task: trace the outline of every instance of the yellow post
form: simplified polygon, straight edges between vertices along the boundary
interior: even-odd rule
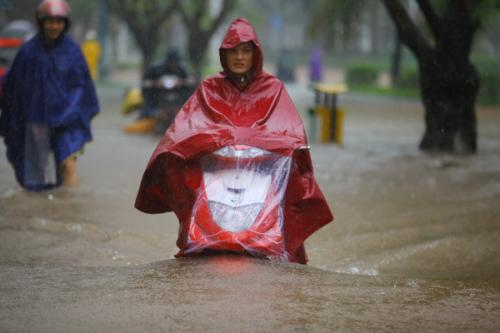
[[[317,84],[313,87],[316,92],[317,104],[315,110],[316,110],[316,114],[321,120],[320,142],[326,143],[327,142],[334,142],[337,144],[341,145],[343,141],[343,127],[345,111],[337,106],[337,96],[347,91],[348,89],[347,85],[343,84]]]
[[[326,143],[330,141],[330,134],[331,118],[330,111],[327,107],[323,106],[317,106],[316,109],[317,116],[321,119],[320,138],[320,142]]]
[[[343,132],[345,111],[341,108],[337,107],[336,115],[335,128],[335,141],[338,145],[342,145],[343,143]]]

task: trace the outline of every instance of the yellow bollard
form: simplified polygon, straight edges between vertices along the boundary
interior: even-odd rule
[[[316,84],[314,87],[316,101],[315,114],[321,121],[320,142],[325,143],[332,142],[341,145],[343,141],[343,127],[345,111],[337,106],[337,96],[349,90],[345,84]]]
[[[330,130],[331,118],[330,111],[327,107],[323,106],[317,106],[316,108],[316,112],[317,116],[321,119],[320,138],[320,142],[325,143],[329,142],[330,140]]]
[[[343,145],[343,136],[345,111],[341,108],[337,108],[336,112],[335,131],[335,143],[339,145]]]
[[[81,49],[88,66],[92,78],[95,82],[98,78],[98,74],[99,64],[101,53],[101,47],[99,41],[95,39],[95,31],[89,31],[87,38],[81,45]]]

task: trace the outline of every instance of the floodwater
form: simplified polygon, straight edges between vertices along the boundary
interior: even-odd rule
[[[305,243],[311,261],[307,266],[235,256],[219,256],[191,259],[174,259],[177,222],[173,214],[147,215],[134,209],[133,204],[142,172],[159,138],[123,134],[121,128],[133,119],[119,114],[121,92],[104,87],[100,92],[103,111],[94,121],[94,141],[79,161],[81,184],[78,188],[32,193],[20,189],[6,160],[4,146],[0,146],[0,332],[178,332],[209,331],[273,332],[277,331],[352,332],[497,332],[500,324],[500,110],[482,109],[478,111],[479,153],[472,156],[423,154],[416,148],[423,130],[422,107],[417,103],[347,95],[341,96],[340,103],[346,110],[343,146],[311,143],[316,177],[335,215],[335,222],[318,231]],[[301,111],[313,101],[312,92],[293,85],[288,91]]]

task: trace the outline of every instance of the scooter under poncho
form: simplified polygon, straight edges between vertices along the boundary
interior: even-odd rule
[[[136,208],[147,213],[158,213],[173,211],[179,219],[180,229],[177,244],[180,250],[177,256],[197,254],[207,250],[226,250],[303,263],[308,262],[303,243],[306,238],[333,219],[330,209],[314,178],[312,164],[307,145],[307,141],[302,121],[282,82],[262,69],[262,54],[259,41],[250,24],[245,19],[237,19],[231,25],[220,49],[231,48],[243,42],[251,41],[256,45],[257,51],[252,80],[242,91],[231,80],[226,70],[213,77],[204,80],[183,107],[155,150],[144,173],[135,204]],[[217,208],[205,209],[201,206],[210,206],[207,189],[211,182],[206,180],[210,172],[219,172],[219,181],[215,180],[216,187],[225,182],[218,168],[207,170],[206,161],[220,154],[220,149],[232,149],[243,146],[257,149],[273,155],[275,159],[288,158],[290,165],[286,172],[287,180],[277,206],[269,202],[277,188],[272,185],[268,185],[260,211],[253,215],[253,221],[257,222],[265,207],[269,207],[269,220],[272,225],[267,230],[278,230],[262,242],[257,242],[257,232],[246,232],[254,226],[240,221],[230,227],[217,219]],[[243,188],[221,187],[218,197],[223,197],[223,191],[238,192]],[[260,180],[262,184],[275,182],[271,176],[268,180]],[[201,210],[205,211],[206,218],[201,218]],[[232,173],[238,168],[226,168]],[[221,228],[225,236],[220,238]],[[221,64],[225,66],[221,55]],[[237,216],[241,211],[232,215]]]

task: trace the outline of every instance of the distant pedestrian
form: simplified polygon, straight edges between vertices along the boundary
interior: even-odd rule
[[[89,68],[90,73],[93,80],[96,81],[99,79],[99,65],[101,54],[101,47],[99,42],[96,37],[96,30],[89,30],[86,35],[85,40],[81,46],[82,52]]]
[[[320,82],[323,80],[323,66],[321,56],[321,50],[318,48],[313,48],[310,59],[309,66],[309,80],[311,83],[315,83]]]
[[[43,0],[36,9],[36,16],[39,32],[20,49],[7,75],[1,104],[0,133],[4,138],[7,149],[7,157],[14,169],[17,180],[25,189],[38,191],[62,185],[75,186],[79,182],[76,167],[76,158],[82,152],[84,145],[92,139],[90,123],[99,110],[95,89],[86,63],[79,46],[67,34],[70,24],[70,7],[65,0]]]

